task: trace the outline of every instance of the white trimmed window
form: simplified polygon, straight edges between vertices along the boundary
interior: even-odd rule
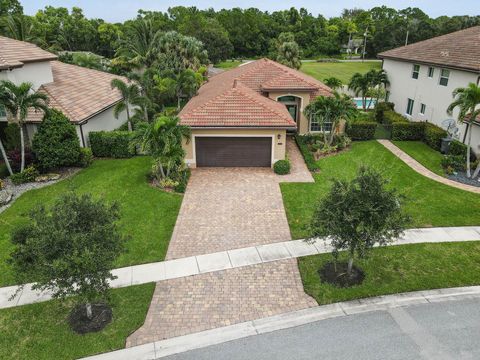
[[[421,115],[425,115],[426,109],[426,105],[422,103],[421,102],[420,113]]]
[[[420,66],[421,65],[415,64],[413,66],[412,74],[412,78],[414,79],[418,79],[419,76]]]
[[[406,112],[406,114],[411,116],[413,112],[414,102],[414,100],[409,98],[408,97]]]
[[[310,132],[331,132],[332,128],[332,122],[323,122],[325,123],[321,124],[318,118],[316,117],[312,117],[310,121]]]
[[[450,71],[446,69],[441,69],[439,84],[443,86],[447,86],[448,84],[449,77]]]
[[[434,74],[434,69],[435,71],[434,67],[429,67],[428,70],[428,78],[433,78]]]

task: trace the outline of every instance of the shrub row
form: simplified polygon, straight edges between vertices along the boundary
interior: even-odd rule
[[[423,141],[429,146],[434,149],[438,151],[440,151],[441,145],[441,139],[446,137],[447,136],[447,132],[443,129],[431,123],[425,123],[424,133],[424,137]]]
[[[375,108],[374,113],[375,120],[379,123],[381,123],[385,124],[385,112],[393,112],[394,108],[394,103],[388,102],[381,102],[377,104],[376,104]]]
[[[313,155],[311,151],[309,150],[308,145],[308,138],[307,140],[308,134],[307,136],[297,135],[295,138],[297,144],[303,156],[308,169],[312,172],[315,172],[319,170],[319,166],[317,165]]]
[[[124,158],[132,157],[134,153],[130,147],[131,133],[127,131],[101,131],[97,132],[90,132],[89,135],[90,145],[94,156],[97,157]]]
[[[390,111],[384,111],[383,114],[383,119],[382,123],[386,125],[392,125],[398,123],[402,123],[409,122],[409,120],[405,117],[393,111],[389,110]]]
[[[401,140],[399,141],[409,140],[413,141],[424,140],[425,123],[421,122],[397,122],[392,124],[392,140]]]
[[[370,140],[374,138],[375,132],[377,126],[377,122],[365,121],[360,121],[356,122],[348,122],[346,128],[346,132],[349,137],[353,140]]]

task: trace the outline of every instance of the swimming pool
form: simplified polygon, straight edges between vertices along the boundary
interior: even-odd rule
[[[376,101],[375,99],[367,98],[366,99],[366,105],[367,109],[373,109],[375,106]],[[362,109],[363,107],[362,102],[362,98],[355,98],[353,99],[358,109]]]

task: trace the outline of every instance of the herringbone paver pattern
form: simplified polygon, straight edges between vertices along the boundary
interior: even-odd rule
[[[201,168],[193,170],[172,237],[167,254],[166,259],[172,259],[282,241],[290,240],[291,236],[284,208],[279,182],[313,182],[313,179],[304,162],[301,154],[292,139],[287,140],[287,152],[292,164],[292,170],[290,174],[283,176],[276,175],[270,168]]]
[[[193,171],[168,250],[167,259],[171,259],[289,240],[291,237],[278,182],[294,181],[299,182],[314,182],[295,143],[290,138],[287,143],[288,155],[292,163],[291,174],[284,176],[275,175],[271,169],[253,168],[206,168]],[[296,260],[289,259],[158,282],[144,325],[127,339],[127,346],[133,346],[287,312],[314,306],[316,302],[304,292]]]
[[[288,259],[265,264],[261,264],[211,273],[164,281],[158,283],[150,306],[145,324],[127,339],[127,347],[138,345],[173,337],[206,330],[310,307],[317,305],[316,301],[304,292],[296,260]]]

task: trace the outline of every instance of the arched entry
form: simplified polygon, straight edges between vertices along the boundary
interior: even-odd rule
[[[290,114],[296,123],[298,124],[298,120],[300,119],[301,104],[302,98],[297,96],[291,95],[285,95],[277,97],[277,101],[285,105]]]

